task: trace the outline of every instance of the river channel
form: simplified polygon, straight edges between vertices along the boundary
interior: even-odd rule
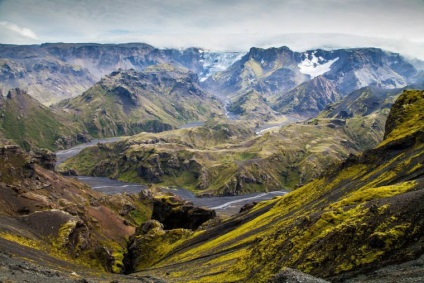
[[[281,191],[277,191],[262,193],[255,193],[238,196],[210,197],[204,197],[200,198],[195,196],[191,191],[180,188],[171,188],[166,190],[187,200],[198,206],[204,206],[213,209],[215,209],[218,215],[232,215],[238,213],[242,206],[248,203],[271,199],[277,196],[283,195],[287,192]],[[95,190],[106,194],[127,193],[137,193],[147,188],[147,186],[135,183],[128,183],[103,177],[77,176],[76,178],[82,182],[87,184]],[[82,144],[69,149],[56,152],[57,158],[57,165],[63,162],[67,159],[77,154],[85,148],[95,145],[98,143],[108,143],[115,142],[123,138],[114,138],[94,140],[88,143]]]

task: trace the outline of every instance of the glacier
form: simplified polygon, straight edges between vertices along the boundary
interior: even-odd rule
[[[298,64],[301,73],[309,75],[312,79],[329,71],[330,71],[331,65],[339,59],[339,57],[336,58],[332,60],[328,60],[326,63],[324,58],[320,56],[321,57],[316,57],[314,52],[311,53],[311,59],[309,59],[309,55],[306,51],[305,55],[305,59],[302,62]]]
[[[234,63],[242,58],[246,54],[242,52],[219,52],[209,51],[203,50],[201,54],[201,60],[200,60],[203,65],[203,69],[199,76],[199,80],[202,82],[206,80],[210,76],[217,72],[224,71]]]

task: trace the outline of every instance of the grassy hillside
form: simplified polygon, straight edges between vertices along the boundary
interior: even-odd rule
[[[76,124],[72,123],[65,113],[59,114],[44,106],[25,92],[19,89],[15,89],[9,91],[6,97],[0,97],[0,130],[4,137],[14,141],[25,149],[29,150],[34,147],[52,149],[65,148],[78,143],[78,134],[83,132]],[[80,135],[80,139],[84,139],[84,135]]]

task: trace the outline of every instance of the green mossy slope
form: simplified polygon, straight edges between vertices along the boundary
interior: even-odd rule
[[[135,266],[136,270],[163,276],[171,282],[266,282],[269,277],[278,272],[284,267],[292,267],[319,277],[329,278],[336,281],[383,266],[413,259],[424,253],[424,222],[421,216],[424,211],[423,201],[424,197],[424,128],[420,116],[409,112],[424,108],[424,91],[405,91],[397,101],[389,117],[388,125],[395,124],[388,139],[375,149],[368,151],[357,157],[351,157],[339,167],[332,170],[323,177],[313,181],[289,194],[267,202],[261,202],[248,213],[238,215],[225,221],[214,228],[197,232],[191,237],[175,247],[155,265],[146,269]],[[402,128],[410,123],[417,126],[413,132]],[[397,132],[401,133],[398,138],[393,134]],[[410,117],[407,123],[403,117]],[[404,109],[400,114],[396,109]]]
[[[59,114],[40,103],[23,91],[19,89],[14,89],[9,91],[7,97],[0,97],[0,130],[5,138],[13,140],[25,149],[29,150],[33,147],[53,149],[64,148],[74,145],[78,143],[77,134],[82,132],[77,125],[71,122],[64,113]]]
[[[198,84],[198,79],[196,75],[185,69],[177,68],[170,65],[165,64],[148,67],[140,73],[133,70],[120,70],[113,72],[78,97],[60,102],[55,108],[64,108],[73,115],[75,120],[84,125],[89,133],[95,137],[107,137],[136,134],[144,131],[149,132],[159,132],[173,129],[188,122],[205,121],[216,115],[222,115],[221,103],[201,89]]]

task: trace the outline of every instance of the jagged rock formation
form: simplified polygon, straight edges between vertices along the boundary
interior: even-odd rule
[[[282,113],[301,113],[304,115],[313,117],[319,112],[324,109],[327,105],[339,100],[340,96],[334,83],[322,76],[319,76],[309,81],[303,83],[289,91],[283,96],[278,97],[273,105],[273,108]]]
[[[424,253],[424,223],[420,215],[424,212],[423,202],[424,174],[424,119],[422,109],[424,105],[424,91],[407,90],[397,100],[389,116],[386,138],[379,146],[358,156],[352,156],[341,165],[330,170],[323,176],[286,195],[270,201],[258,203],[251,211],[233,217],[197,235],[193,234],[181,241],[163,246],[170,251],[151,266],[134,266],[139,275],[145,274],[144,269],[148,268],[150,274],[168,276],[173,282],[181,282],[189,278],[198,282],[225,281],[265,282],[287,266],[315,276],[338,282],[380,267],[416,259]],[[411,274],[413,278],[424,278],[422,274]]]
[[[226,70],[215,74],[208,78],[204,83],[207,88],[217,93],[228,95],[240,92],[246,92],[249,90],[254,90],[263,94],[270,94],[287,90],[292,88],[307,80],[308,76],[301,73],[297,65],[301,59],[301,54],[293,51],[286,47],[264,49],[258,48],[251,48],[250,51]]]
[[[198,84],[198,79],[196,75],[186,69],[177,68],[171,65],[157,65],[145,69],[142,73],[134,70],[119,70],[111,73],[79,97],[61,102],[56,108],[63,109],[74,115],[74,119],[82,123],[90,134],[95,137],[106,137],[124,135],[132,135],[141,131],[158,132],[172,129],[187,122],[198,121],[204,121],[214,116],[222,113],[219,102],[201,89]]]
[[[177,196],[158,196],[153,199],[153,206],[152,219],[158,221],[163,224],[164,229],[169,230],[180,228],[195,230],[205,222],[216,217],[215,211],[207,208],[197,207],[192,204],[192,203],[185,201]]]

